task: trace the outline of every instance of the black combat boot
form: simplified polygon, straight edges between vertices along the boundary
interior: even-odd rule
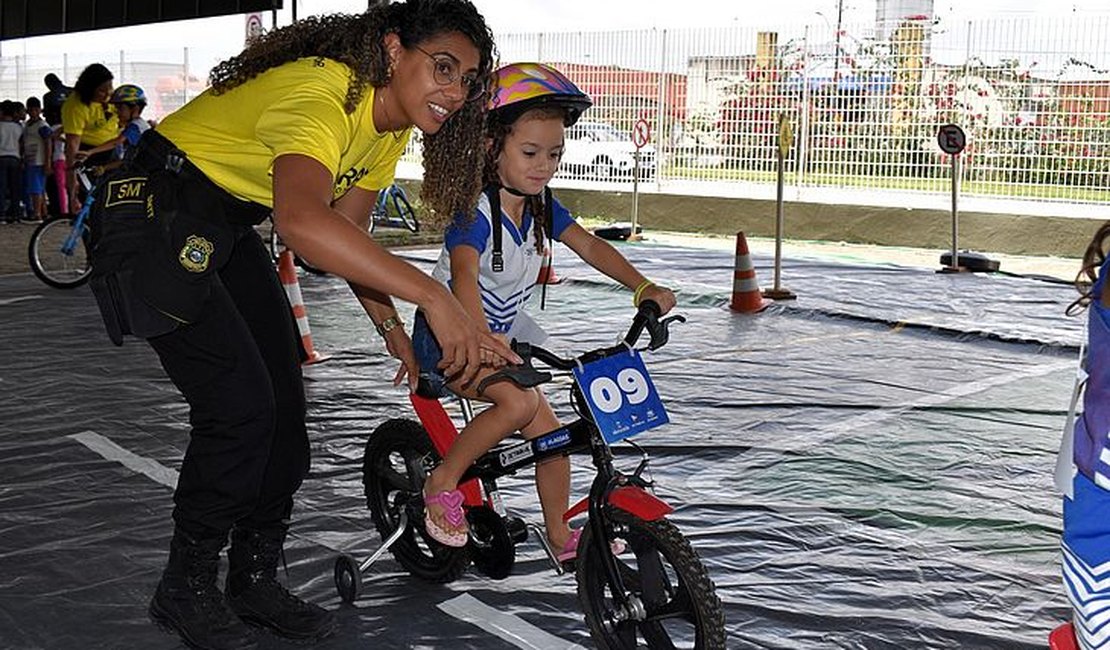
[[[171,543],[169,560],[149,606],[149,614],[153,622],[166,631],[178,634],[188,647],[206,650],[249,650],[257,647],[256,633],[242,622],[229,608],[227,602],[217,586],[219,556],[225,542],[224,536],[202,539],[191,536],[180,529],[176,529]]]
[[[264,529],[234,528],[231,535],[232,541],[229,553],[229,569],[226,584],[226,592],[231,609],[247,623],[265,628],[282,637],[298,640],[315,640],[328,636],[336,630],[337,622],[333,614],[314,604],[305,601],[290,593],[276,579],[276,570],[286,531],[285,525]]]

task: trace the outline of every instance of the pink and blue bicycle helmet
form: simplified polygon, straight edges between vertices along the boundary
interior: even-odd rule
[[[513,124],[525,111],[544,106],[550,106],[564,109],[566,113],[565,126],[572,126],[584,111],[592,105],[592,100],[564,75],[550,66],[540,63],[516,63],[501,67],[496,72],[496,85],[489,103],[489,115],[503,124]]]

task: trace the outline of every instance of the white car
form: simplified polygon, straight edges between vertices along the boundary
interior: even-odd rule
[[[581,120],[566,130],[562,169],[567,175],[602,180],[610,180],[619,176],[631,178],[634,166],[635,147],[628,132],[623,132],[612,125],[601,122]],[[642,180],[654,177],[656,164],[656,150],[650,143],[640,150],[640,176]]]

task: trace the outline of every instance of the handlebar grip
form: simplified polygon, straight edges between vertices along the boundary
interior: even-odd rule
[[[654,319],[658,319],[662,314],[661,308],[655,300],[647,299],[643,299],[639,304],[638,311]]]

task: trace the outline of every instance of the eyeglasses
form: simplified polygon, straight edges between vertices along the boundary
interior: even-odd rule
[[[471,102],[480,99],[486,94],[487,90],[484,84],[480,82],[478,76],[473,74],[463,75],[459,69],[459,62],[453,57],[447,54],[433,54],[418,46],[413,46],[419,51],[429,57],[433,62],[433,79],[438,85],[447,86],[459,81],[466,92],[466,101]]]

